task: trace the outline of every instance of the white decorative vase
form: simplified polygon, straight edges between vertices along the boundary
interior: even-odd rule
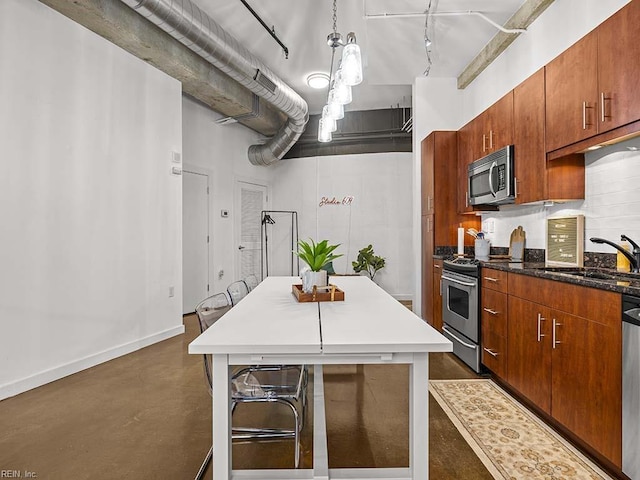
[[[308,293],[312,293],[314,285],[318,287],[327,286],[328,280],[327,272],[323,270],[316,272],[310,271],[312,270],[308,270],[303,273],[302,277],[303,287],[303,292]]]

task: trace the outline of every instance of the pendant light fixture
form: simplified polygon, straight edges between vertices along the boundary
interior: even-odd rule
[[[342,39],[342,35],[337,32],[337,0],[333,0],[333,31],[327,36],[327,42],[332,51],[331,57],[330,78],[327,103],[323,108],[318,128],[318,142],[329,142],[333,139],[331,134],[337,129],[336,120],[344,118],[344,105],[351,103],[352,99],[351,87],[360,84],[363,79],[362,65],[360,48],[356,42],[355,32],[348,33],[346,44]],[[333,70],[336,47],[344,46],[339,67],[334,74]]]

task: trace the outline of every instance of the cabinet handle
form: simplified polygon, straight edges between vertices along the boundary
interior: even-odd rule
[[[611,116],[610,115],[606,115],[605,101],[610,100],[611,100],[611,97],[605,97],[605,93],[601,92],[600,100],[601,106],[601,120],[604,124],[606,118],[611,118]]]
[[[469,194],[468,189],[465,193],[465,207],[469,207]]]
[[[517,198],[518,196],[517,179],[518,178],[514,177],[514,197]]]
[[[482,151],[485,152],[486,150],[486,136],[484,133],[482,136]]]
[[[434,268],[436,268],[440,269],[442,267],[440,265],[434,264]]]
[[[430,196],[428,196],[427,199],[427,209],[428,211],[432,210],[432,202],[433,198]]]
[[[498,282],[498,279],[490,277],[488,277],[484,276],[483,279],[491,282]]]
[[[587,109],[592,109],[595,107],[589,106],[588,106],[586,101],[584,102],[583,103],[582,113],[583,121],[583,130],[587,130],[587,126],[592,126],[592,124],[587,122]]]
[[[541,333],[541,321],[546,321],[546,318],[542,317],[541,313],[538,313],[537,322],[537,341],[540,343],[541,339],[546,335]],[[554,336],[555,334],[555,329],[554,331]]]
[[[496,311],[488,308],[483,308],[484,311],[492,315],[497,315],[500,313]]]
[[[489,354],[494,357],[497,357],[499,353],[493,352],[491,349],[485,348],[482,349]]]
[[[494,131],[490,130],[489,135],[489,150],[492,150],[493,148],[493,132]]]
[[[557,322],[555,318],[553,320],[553,335],[552,337],[553,349],[556,349],[556,345],[560,344],[563,342],[556,340],[556,327],[558,326],[562,326],[562,324]]]

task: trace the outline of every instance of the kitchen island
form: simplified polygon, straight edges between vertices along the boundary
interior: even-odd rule
[[[452,343],[366,277],[331,277],[330,282],[345,292],[345,300],[340,302],[298,303],[292,292],[291,285],[301,283],[298,277],[269,277],[190,345],[189,354],[213,354],[213,476],[214,480],[249,478],[266,480],[294,478],[323,479],[371,479],[428,480],[428,364],[430,352],[447,352],[452,350]],[[406,364],[410,365],[409,394],[409,466],[405,468],[379,469],[330,469],[327,448],[322,368],[326,364]],[[230,366],[249,364],[314,364],[313,468],[304,470],[232,470],[230,395]]]

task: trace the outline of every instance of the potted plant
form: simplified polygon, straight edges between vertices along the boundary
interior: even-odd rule
[[[373,280],[377,272],[385,266],[385,258],[375,255],[372,245],[371,244],[360,250],[358,254],[357,261],[352,261],[352,266],[355,273],[359,273],[365,271],[372,281]]]
[[[309,269],[302,273],[303,289],[304,293],[309,293],[313,290],[313,286],[327,286],[327,272],[322,268],[343,255],[333,253],[340,244],[334,245],[329,245],[327,240],[323,240],[317,243],[310,239],[310,243],[303,240],[298,241],[298,250],[294,253],[308,265]]]

